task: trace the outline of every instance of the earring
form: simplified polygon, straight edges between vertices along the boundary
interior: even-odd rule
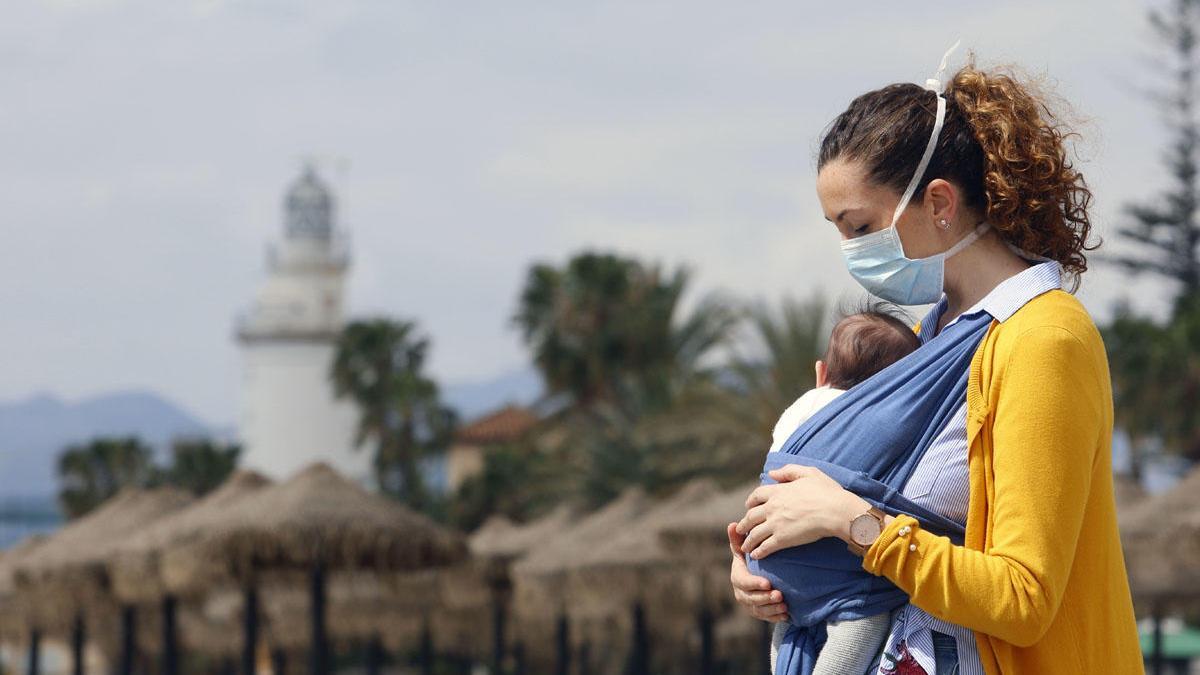
[[[949,224],[947,220],[945,219],[939,219],[939,224],[942,229],[947,229],[949,228]]]

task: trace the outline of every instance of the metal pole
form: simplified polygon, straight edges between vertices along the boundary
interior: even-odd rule
[[[493,675],[503,675],[503,665],[506,652],[505,639],[507,607],[504,589],[495,583],[492,590],[493,638],[492,671]]]
[[[30,632],[29,638],[28,659],[28,675],[40,675],[40,644],[41,634],[39,629],[33,628]]]
[[[432,675],[434,670],[434,658],[432,636],[429,616],[426,615],[422,629],[419,657],[420,663],[420,667],[422,675]]]
[[[645,621],[644,610],[640,602],[633,605],[633,625],[632,646],[628,671],[632,675],[649,675],[649,638]]]
[[[271,657],[272,663],[272,675],[286,675],[286,671],[287,659],[286,654],[282,648],[276,648],[272,653]]]
[[[122,606],[122,646],[118,672],[122,675],[132,675],[136,658],[136,608],[131,605]]]
[[[161,607],[162,621],[162,660],[161,665],[162,675],[178,675],[178,648],[176,630],[176,597],[168,593],[162,599]]]
[[[699,671],[701,675],[714,675],[714,637],[713,633],[714,627],[713,616],[707,605],[701,607],[698,619],[698,625],[700,633],[700,660]]]
[[[312,629],[311,640],[311,675],[328,675],[329,670],[325,624],[326,604],[325,572],[322,564],[318,563],[313,567],[311,575],[311,625]]]
[[[243,645],[241,663],[241,669],[242,675],[255,675],[256,667],[256,650],[258,642],[259,614],[259,604],[257,590],[253,582],[246,584],[243,593]]]
[[[556,663],[556,675],[569,675],[570,669],[570,647],[569,624],[568,618],[564,610],[559,615],[557,624],[556,639],[557,662]]]
[[[1162,615],[1161,608],[1156,606],[1154,611],[1153,622],[1153,634],[1152,669],[1153,675],[1165,675],[1165,669],[1163,645],[1162,624]]]
[[[380,675],[382,662],[382,645],[378,634],[374,634],[370,639],[367,644],[365,669],[366,675]]]

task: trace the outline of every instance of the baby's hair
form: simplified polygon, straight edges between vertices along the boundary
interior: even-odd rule
[[[837,312],[838,320],[831,333],[824,360],[826,365],[829,386],[841,389],[849,389],[911,353],[919,347],[920,341],[910,324],[908,317],[895,304],[867,299],[849,307],[843,304]]]

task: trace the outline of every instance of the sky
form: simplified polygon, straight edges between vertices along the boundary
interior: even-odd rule
[[[510,320],[527,267],[536,262],[560,263],[583,249],[612,251],[693,270],[695,299],[709,290],[770,302],[818,289],[834,297],[857,293],[815,195],[815,154],[821,131],[857,95],[895,81],[924,82],[954,39],[963,39],[949,72],[973,49],[979,66],[1013,63],[1046,81],[1080,115],[1077,163],[1093,190],[1096,231],[1114,251],[1122,203],[1151,199],[1166,183],[1161,151],[1167,135],[1143,89],[1164,81],[1142,2],[926,2],[918,12],[901,3],[846,3],[592,2],[337,2],[197,0],[13,0],[0,23],[0,267],[4,330],[0,332],[0,402],[45,392],[71,399],[127,388],[152,388],[217,426],[236,421],[239,358],[231,327],[264,276],[264,247],[282,232],[281,196],[306,159],[313,159],[338,193],[340,224],[350,233],[354,264],[347,301],[352,316],[388,315],[416,320],[432,341],[431,374],[446,384],[483,381],[528,367],[528,357]],[[1095,263],[1078,295],[1100,322],[1122,296],[1147,313],[1162,313],[1169,287]]]

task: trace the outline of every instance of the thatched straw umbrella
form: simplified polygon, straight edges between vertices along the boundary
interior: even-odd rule
[[[1155,672],[1161,672],[1162,662],[1161,622],[1165,613],[1174,610],[1195,608],[1200,601],[1200,552],[1200,469],[1195,469],[1167,492],[1146,497],[1120,513],[1121,538],[1131,589],[1136,605],[1152,616],[1155,623],[1153,667]]]
[[[1130,476],[1122,474],[1113,474],[1113,481],[1114,497],[1119,521],[1123,522],[1132,508],[1148,496],[1147,492],[1141,484]]]
[[[658,643],[672,646],[671,660],[678,666],[682,652],[708,653],[711,649],[711,612],[708,606],[695,603],[697,578],[690,569],[680,569],[659,539],[660,531],[721,493],[714,480],[701,478],[686,484],[669,497],[655,502],[649,509],[616,526],[590,546],[579,551],[579,556],[566,562],[566,591],[570,599],[571,617],[581,627],[575,640],[580,651],[595,645],[601,636],[594,632],[612,620],[627,624],[632,653],[640,663],[651,657],[650,645],[645,644],[644,626],[653,626]],[[697,649],[685,650],[680,647],[696,635],[697,626],[702,638]],[[634,648],[640,644],[644,646],[641,652]],[[690,667],[689,672],[705,672]]]
[[[374,495],[336,473],[326,464],[314,464],[283,483],[267,487],[242,500],[222,514],[222,519],[194,540],[167,550],[162,557],[163,579],[168,590],[183,595],[216,585],[233,584],[243,587],[256,585],[264,573],[306,572],[310,591],[312,674],[321,675],[328,672],[326,621],[326,576],[330,570],[343,569],[401,570],[452,564],[468,556],[464,538],[385,497]]]
[[[525,655],[542,668],[552,660],[558,673],[570,670],[570,653],[563,648],[573,643],[569,637],[567,583],[568,570],[582,560],[596,547],[609,540],[618,529],[649,509],[653,502],[642,489],[634,487],[629,489],[597,511],[577,519],[574,525],[539,543],[530,553],[513,564],[512,571],[514,586],[514,612],[518,620],[522,640],[526,645]]]
[[[486,521],[469,536],[468,544],[472,555],[478,558],[487,558],[501,560],[514,560],[522,557],[535,546],[543,546],[549,538],[563,531],[570,524],[574,517],[574,509],[565,504],[561,504],[546,514],[526,523],[518,524],[501,515],[493,516]]]
[[[100,634],[102,646],[115,644],[111,630],[115,623],[112,616],[120,612],[120,673],[128,673],[133,668],[135,616],[132,606],[119,606],[112,595],[107,563],[117,545],[126,538],[156,520],[189,504],[192,498],[187,492],[173,488],[159,488],[150,490],[126,489],[82,517],[49,536],[17,561],[14,573],[16,592],[24,600],[26,613],[34,631],[50,630],[70,634],[77,675],[83,671],[83,653],[90,614],[103,619],[91,627],[98,630],[110,629],[107,634]]]
[[[46,535],[35,535],[25,539],[13,547],[0,552],[0,645],[28,642],[29,672],[37,672],[38,666],[40,634],[36,627],[26,620],[22,598],[16,593],[15,574],[17,564],[35,548],[45,541]]]
[[[575,518],[574,511],[569,505],[561,504],[548,513],[525,523],[518,524],[501,515],[493,516],[471,534],[468,543],[473,557],[487,580],[491,602],[492,655],[493,669],[498,672],[502,669],[501,662],[507,652],[507,621],[510,610],[512,591],[511,567],[514,562],[554,538],[567,529]],[[467,621],[477,626],[477,618],[466,614]]]
[[[114,594],[125,603],[159,603],[161,607],[161,671],[166,675],[174,675],[178,670],[177,629],[177,612],[178,598],[165,587],[161,568],[162,556],[167,551],[202,537],[211,523],[221,522],[223,514],[247,497],[270,484],[270,480],[257,473],[245,470],[236,472],[219,487],[190,506],[159,519],[118,545],[109,561]],[[253,630],[257,622],[257,608],[253,592],[248,592],[244,600],[245,626]],[[244,643],[243,666],[253,666],[255,640],[252,634]],[[200,636],[212,634],[201,626],[183,634]],[[217,629],[218,634],[227,635],[233,631]]]

